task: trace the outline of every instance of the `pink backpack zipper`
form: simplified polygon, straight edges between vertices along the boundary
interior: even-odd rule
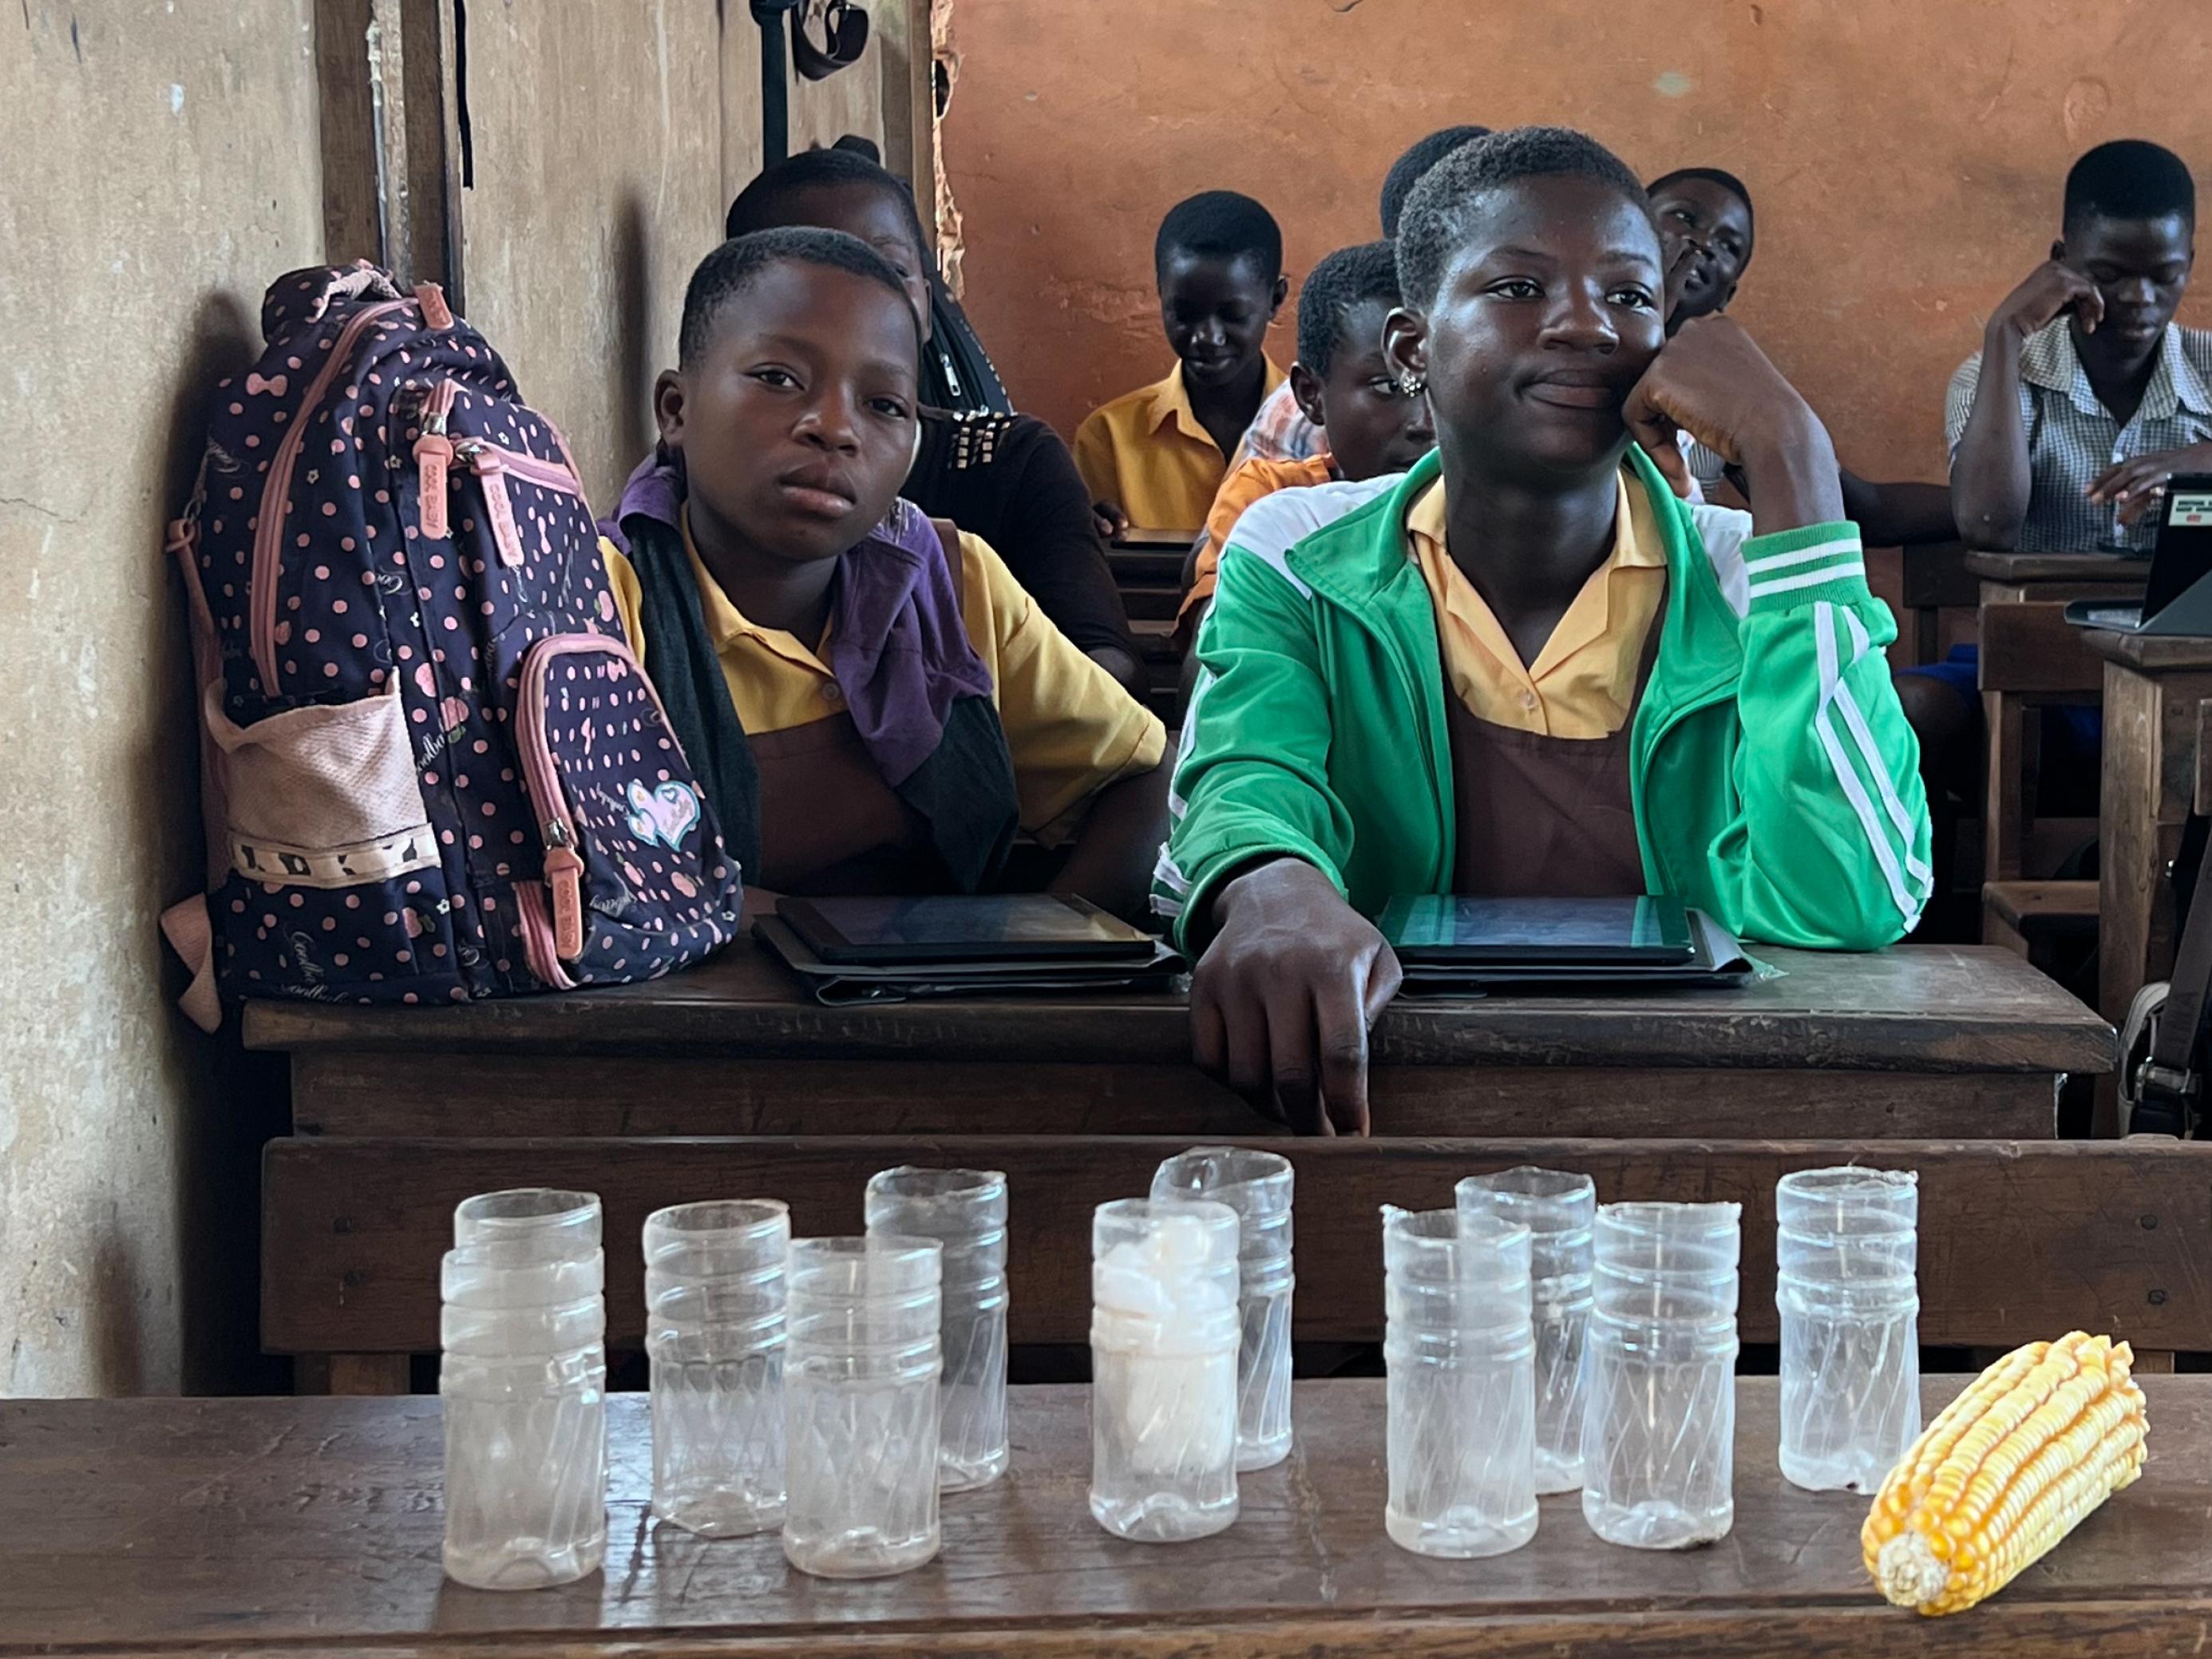
[[[278,604],[277,587],[286,502],[294,468],[306,436],[307,412],[319,404],[334,379],[350,366],[351,354],[361,336],[378,320],[415,302],[398,299],[365,308],[345,325],[298,407],[297,416],[277,447],[261,501],[253,546],[251,587],[253,601],[248,641],[265,697],[279,696],[276,641]]]

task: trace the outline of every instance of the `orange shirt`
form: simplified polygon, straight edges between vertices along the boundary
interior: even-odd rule
[[[1408,539],[1435,604],[1444,672],[1455,695],[1477,718],[1495,725],[1563,738],[1595,739],[1620,730],[1632,713],[1644,644],[1664,597],[1666,565],[1663,543],[1647,494],[1622,477],[1613,551],[1579,591],[1533,664],[1525,665],[1494,613],[1451,557],[1446,545],[1447,514],[1443,484],[1433,484],[1408,510]]]
[[[1073,447],[1074,460],[1094,500],[1115,501],[1139,529],[1191,530],[1203,523],[1226,470],[1226,458],[1192,410],[1179,362],[1162,380],[1122,395],[1093,411],[1079,427]],[[1286,378],[1285,371],[1270,361],[1267,362],[1263,394],[1273,392]]]
[[[1228,474],[1216,495],[1195,550],[1193,583],[1180,608],[1177,621],[1178,634],[1194,625],[1196,616],[1216,589],[1219,558],[1238,517],[1255,502],[1282,489],[1310,486],[1331,482],[1335,476],[1331,458],[1327,452],[1299,460],[1246,459]]]

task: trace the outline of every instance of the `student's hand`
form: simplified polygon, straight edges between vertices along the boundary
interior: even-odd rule
[[[1844,514],[1840,481],[1832,442],[1819,417],[1738,324],[1723,314],[1692,319],[1662,348],[1628,397],[1622,414],[1630,431],[1680,496],[1688,493],[1688,471],[1674,435],[1683,429],[1743,471],[1758,534],[1841,520]]]
[[[2133,526],[2163,497],[2167,483],[2177,474],[2212,473],[2212,441],[2178,449],[2140,456],[2109,466],[2089,483],[2085,493],[2090,501],[2101,504],[2117,504],[2117,519],[2123,526]]]
[[[2002,302],[1989,319],[1985,332],[1993,337],[2005,330],[2023,341],[2069,311],[2081,318],[2085,331],[2094,332],[2103,316],[2103,302],[2097,289],[2085,276],[2054,258],[2042,264]]]
[[[1131,520],[1117,503],[1107,501],[1094,502],[1093,511],[1095,525],[1102,538],[1109,542],[1126,532],[1131,526]]]
[[[1680,247],[1667,271],[1664,283],[1662,320],[1670,324],[1680,304],[1684,284],[1705,250],[1699,242],[1685,235]]]
[[[1402,975],[1395,954],[1375,927],[1345,902],[1325,877],[1304,860],[1280,857],[1231,878],[1214,902],[1220,928],[1194,971],[1191,1001],[1194,1060],[1202,1069],[1224,1081],[1264,1115],[1285,1121],[1297,1133],[1368,1133],[1368,1028],[1397,992]]]

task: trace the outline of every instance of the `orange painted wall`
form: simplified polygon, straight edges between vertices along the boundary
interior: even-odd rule
[[[1941,401],[1948,374],[1977,344],[1985,314],[2042,256],[2054,234],[2064,168],[2087,145],[2117,136],[2151,137],[2179,150],[2212,191],[2212,10],[2201,0],[1666,0],[1640,6],[1561,0],[937,0],[949,6],[958,73],[944,131],[945,167],[964,221],[966,305],[1018,402],[1066,432],[1096,403],[1163,373],[1169,361],[1154,310],[1149,251],[1160,213],[1177,198],[1206,187],[1239,188],[1267,203],[1283,225],[1293,276],[1333,247],[1378,234],[1376,197],[1387,165],[1413,137],[1454,122],[1562,122],[1599,136],[1648,177],[1677,165],[1720,165],[1745,178],[1759,204],[1759,249],[1735,312],[1831,422],[1845,463],[1870,476],[1942,477]],[[1288,307],[1270,348],[1287,364],[1296,348]],[[2212,276],[2183,319],[2212,323]]]

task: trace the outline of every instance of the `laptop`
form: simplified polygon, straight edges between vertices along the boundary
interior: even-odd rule
[[[2124,633],[2212,636],[2212,475],[2180,475],[2169,480],[2161,504],[2159,530],[2142,601],[2136,603],[2107,599],[2075,600],[2066,607],[2065,620],[2074,625]]]

